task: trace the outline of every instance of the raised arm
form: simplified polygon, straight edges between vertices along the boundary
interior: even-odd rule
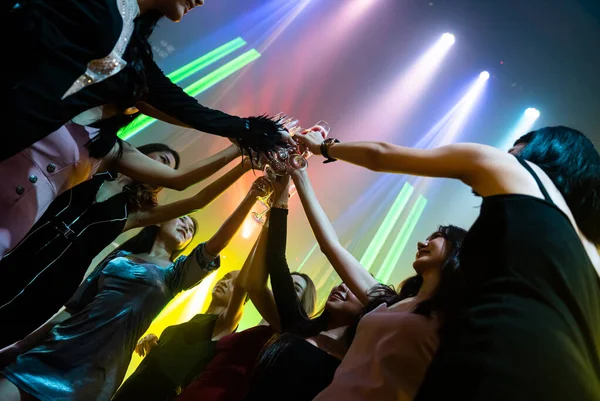
[[[274,195],[273,206],[270,210],[268,234],[266,263],[277,308],[282,332],[291,331],[301,331],[309,321],[301,306],[296,294],[293,281],[288,266],[286,258],[287,224],[287,204],[289,196],[289,176],[279,178],[286,180],[285,185],[276,184]]]
[[[335,143],[326,148],[328,155],[332,158],[342,160],[375,171],[407,174],[421,176],[454,178],[461,180],[469,185],[481,175],[482,169],[490,158],[503,152],[488,146],[470,143],[454,144],[431,149],[409,148],[382,142],[350,142],[346,143]],[[313,131],[306,131],[296,138],[307,146],[311,152],[320,155],[323,139],[320,133]]]
[[[252,269],[254,262],[255,253],[260,241],[260,236],[249,253],[234,283],[233,290],[226,309],[218,316],[217,321],[213,330],[213,340],[217,340],[221,337],[232,333],[238,325],[242,317],[243,313],[244,305],[247,293],[247,282],[250,275],[253,274]],[[263,179],[260,177],[252,186],[250,191],[247,197],[254,198],[258,196],[265,196],[264,187],[256,182]]]
[[[269,224],[268,219],[260,233],[253,259],[248,272],[247,279],[245,282],[246,289],[253,304],[266,322],[278,333],[281,329],[279,315],[273,294],[267,285],[268,275],[266,264],[267,247]]]
[[[136,149],[126,145],[121,158],[112,157],[108,160],[114,160],[111,167],[118,172],[131,178],[135,181],[157,186],[169,188],[177,190],[183,190],[209,177],[237,158],[241,155],[239,148],[234,144],[214,155],[200,161],[193,165],[176,170],[145,155]],[[113,157],[116,149],[111,154]],[[105,167],[109,170],[109,165]]]
[[[378,283],[350,252],[344,248],[340,242],[335,230],[317,198],[312,186],[306,170],[303,171],[295,170],[292,176],[306,214],[321,250],[325,255],[333,267],[344,282],[365,306],[369,300],[367,295],[368,291]]]
[[[149,90],[144,102],[163,113],[170,116],[185,125],[207,133],[237,139],[244,146],[248,146],[258,151],[265,151],[272,150],[274,144],[280,141],[291,141],[291,138],[287,132],[281,129],[280,125],[273,120],[257,117],[242,118],[230,115],[220,111],[211,109],[199,104],[197,100],[187,94],[167,77],[163,73],[154,61],[148,61],[145,66],[148,82]],[[143,109],[143,104],[137,108]]]
[[[256,201],[257,196],[261,193],[258,187],[253,184],[251,189],[231,215],[226,220],[212,237],[206,242],[205,247],[207,252],[213,255],[217,255],[226,247],[237,232],[243,223],[248,214],[251,210]]]
[[[244,163],[238,165],[218,179],[204,188],[195,195],[189,198],[178,201],[165,205],[160,205],[149,209],[131,213],[124,228],[124,231],[134,228],[157,224],[166,221],[188,214],[192,213],[207,206],[232,185],[250,169],[249,164]]]

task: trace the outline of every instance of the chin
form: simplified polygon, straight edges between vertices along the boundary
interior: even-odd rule
[[[185,7],[181,6],[178,6],[178,7],[172,10],[167,14],[164,16],[173,22],[180,22],[180,20],[184,17],[185,13]]]

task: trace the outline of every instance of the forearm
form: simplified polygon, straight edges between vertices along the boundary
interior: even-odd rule
[[[266,262],[274,298],[276,303],[282,331],[294,330],[302,326],[305,322],[305,318],[300,311],[299,301],[296,296],[293,281],[288,266],[286,258],[287,224],[287,210],[278,208],[272,208],[270,212]]]
[[[382,142],[348,142],[346,143],[337,143],[329,148],[328,153],[330,157],[363,167],[375,171],[387,171],[385,166],[382,162],[382,158],[389,152],[389,147],[394,145]]]
[[[194,197],[194,204],[199,209],[205,207],[212,202],[242,177],[245,173],[249,171],[249,167],[241,164],[237,165],[221,177],[197,193]]]
[[[187,128],[191,128],[190,126],[163,112],[159,110],[145,102],[136,102],[136,108],[143,114],[161,121],[174,125]]]
[[[206,242],[206,250],[213,255],[218,255],[229,243],[243,223],[246,217],[252,208],[256,201],[256,194],[251,192],[245,197],[232,214],[222,225],[214,236]]]
[[[211,176],[234,160],[241,156],[240,150],[234,145],[232,145],[214,155],[202,160],[195,165],[182,169],[177,180],[178,190],[183,190]]]
[[[364,167],[374,171],[430,177],[441,177],[458,179],[471,186],[482,180],[488,180],[490,168],[497,164],[498,155],[505,155],[498,150],[485,145],[470,143],[464,143],[452,144],[430,149],[412,148],[399,146],[383,142],[352,142],[334,144],[327,150],[330,157]]]
[[[243,271],[239,274],[244,277],[243,283],[246,291],[251,292],[261,291],[267,289],[267,284],[268,274],[265,262],[267,243],[267,226],[263,227],[255,245],[250,263],[244,266]]]
[[[314,234],[321,249],[324,252],[331,250],[333,246],[340,244],[339,239],[335,230],[329,219],[318,200],[306,171],[296,172],[292,177],[302,204]]]
[[[310,224],[321,250],[325,255],[333,267],[341,278],[362,302],[364,304],[368,303],[367,292],[378,283],[370,274],[340,242],[334,228],[319,202],[313,189],[307,173],[305,172],[296,172],[293,177],[299,195]]]
[[[124,228],[124,232],[134,228],[147,226],[161,223],[185,215],[193,213],[208,206],[211,203],[247,172],[249,168],[242,165],[238,165],[211,184],[204,188],[195,195],[189,198],[181,200],[165,205],[159,205],[150,209],[131,213]]]

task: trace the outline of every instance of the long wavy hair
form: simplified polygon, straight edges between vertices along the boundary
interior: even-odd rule
[[[582,233],[596,245],[600,245],[600,155],[591,141],[581,132],[565,126],[547,127],[527,133],[516,141],[515,145],[524,145],[519,155],[523,158],[535,164],[545,172],[564,197]]]

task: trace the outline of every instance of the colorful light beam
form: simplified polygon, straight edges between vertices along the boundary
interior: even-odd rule
[[[184,89],[186,93],[193,97],[197,96],[258,58],[262,55],[254,49],[252,49],[239,56],[208,74],[198,80]],[[131,124],[119,131],[118,135],[122,140],[127,140],[155,122],[155,119],[145,115],[141,115],[134,120]],[[188,77],[191,71],[198,70],[201,65],[208,63],[208,58],[204,62],[200,63],[194,62],[189,64],[194,64],[195,68],[189,68],[183,72],[181,68],[177,70],[172,74],[177,73],[179,77]],[[220,51],[222,55],[229,54],[225,51]]]
[[[541,113],[535,108],[527,108],[516,124],[513,128],[507,135],[504,141],[499,144],[499,148],[507,150],[511,148],[514,142],[523,135],[530,131],[536,121],[540,116]]]

